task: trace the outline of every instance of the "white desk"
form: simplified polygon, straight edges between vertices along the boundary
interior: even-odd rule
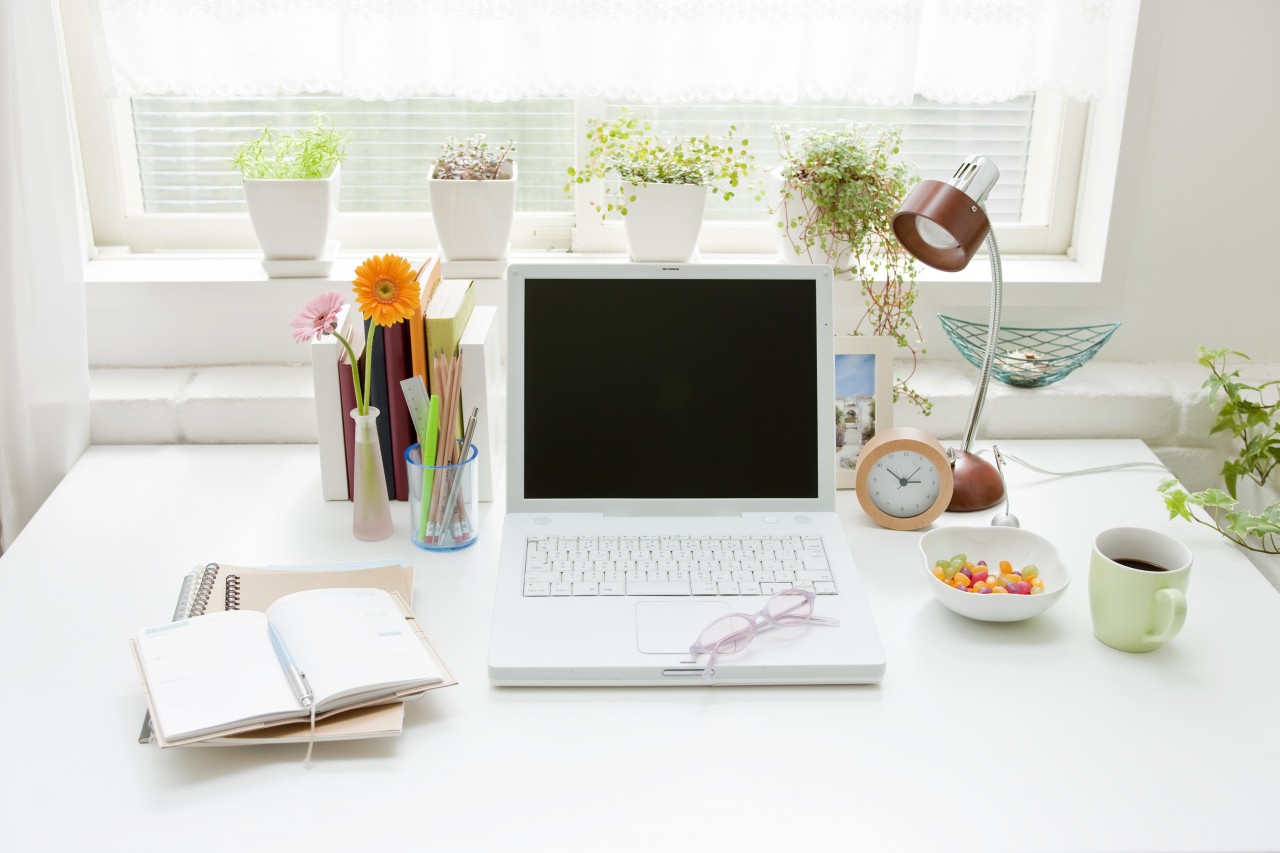
[[[1013,509],[1025,526],[1054,540],[1076,575],[1062,602],[1035,621],[1013,624],[972,623],[935,603],[918,563],[917,535],[875,529],[846,492],[838,500],[889,659],[885,682],[873,687],[500,689],[489,686],[484,665],[502,506],[487,506],[481,543],[455,555],[429,556],[408,547],[405,504],[393,505],[398,535],[385,543],[361,543],[350,537],[350,505],[320,502],[316,450],[310,446],[92,447],[0,562],[0,743],[0,850],[695,850],[890,849],[1077,850],[1280,849],[1280,598],[1245,558],[1208,532],[1166,519],[1151,470],[1051,480],[1011,464]],[[461,683],[408,705],[405,733],[397,739],[319,745],[313,768],[302,768],[302,747],[158,750],[135,743],[144,705],[126,639],[133,629],[169,618],[182,574],[197,562],[292,563],[408,556],[417,568],[414,610]],[[1170,530],[1196,553],[1186,628],[1173,642],[1148,656],[1114,652],[1091,637],[1085,568],[1093,533],[1120,523]],[[1155,458],[1137,441],[1001,443],[1002,449],[1053,470]],[[987,523],[990,513],[943,517],[941,524]]]

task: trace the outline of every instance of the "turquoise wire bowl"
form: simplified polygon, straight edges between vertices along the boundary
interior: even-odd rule
[[[997,336],[997,346],[991,375],[1003,383],[1019,387],[1040,387],[1059,381],[1093,357],[1119,327],[1118,323],[1073,327],[1039,328],[1000,327]],[[962,320],[939,314],[939,320],[950,341],[972,365],[982,368],[988,337],[988,324]]]

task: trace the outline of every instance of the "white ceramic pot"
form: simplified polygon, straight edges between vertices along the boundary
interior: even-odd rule
[[[250,219],[266,260],[309,260],[323,256],[337,210],[340,187],[340,165],[326,179],[245,179],[243,183]]]
[[[631,261],[639,262],[688,262],[696,249],[709,189],[700,185],[649,184],[645,186],[623,185],[620,190],[627,203],[628,214],[623,217]],[[628,201],[633,195],[636,201]]]
[[[506,258],[515,209],[517,181],[516,162],[507,162],[499,169],[500,178],[493,180],[442,180],[434,178],[434,166],[428,183],[431,211],[444,260],[502,260]]]
[[[793,189],[787,199],[784,194],[785,186],[782,177],[782,166],[768,172],[766,183],[770,205],[777,225],[776,247],[780,256],[785,262],[795,264],[826,264],[835,269],[846,269],[850,266],[847,244],[844,248],[836,247],[835,253],[825,251],[817,245],[806,247],[802,240],[802,226],[791,227],[792,220],[807,220],[810,215],[809,206],[798,189]]]

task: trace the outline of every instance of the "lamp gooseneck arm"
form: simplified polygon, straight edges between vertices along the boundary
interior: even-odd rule
[[[992,281],[987,342],[981,374],[961,448],[965,453],[969,452],[976,434],[984,405],[997,346],[997,338],[1001,320],[1002,306],[1002,270],[1000,256],[994,231],[988,231],[985,243],[989,253]]]

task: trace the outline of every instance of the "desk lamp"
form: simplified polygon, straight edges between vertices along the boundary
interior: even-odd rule
[[[954,490],[948,511],[973,511],[989,508],[1001,500],[1005,492],[999,473],[994,466],[970,452],[988,389],[1000,322],[1002,294],[1002,273],[998,247],[983,205],[999,176],[998,168],[988,158],[977,156],[963,163],[946,183],[927,179],[914,187],[893,217],[893,229],[900,243],[916,258],[926,265],[942,271],[955,272],[965,269],[985,239],[991,263],[992,285],[987,342],[982,369],[961,448],[948,450],[954,472]]]

